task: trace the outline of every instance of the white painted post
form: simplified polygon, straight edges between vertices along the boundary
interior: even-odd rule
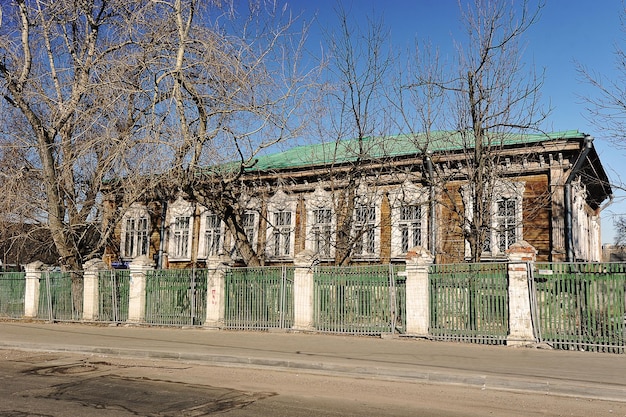
[[[313,308],[314,302],[314,285],[312,265],[315,255],[311,250],[305,250],[296,255],[294,262],[294,303],[294,323],[292,328],[295,330],[309,331],[314,329],[314,312]]]
[[[406,257],[406,330],[407,334],[417,336],[428,336],[429,332],[429,327],[430,313],[429,308],[430,304],[429,299],[429,279],[428,274],[430,265],[432,265],[434,259],[431,253],[423,247],[417,246],[408,251]]]
[[[146,291],[146,272],[154,268],[154,264],[152,260],[145,255],[136,258],[129,264],[130,274],[129,303],[128,322],[135,323],[139,323],[144,321],[145,317]]]
[[[519,241],[514,244],[507,250],[508,260],[508,277],[509,283],[508,287],[509,309],[509,334],[507,338],[507,345],[513,346],[520,345],[532,344],[536,342],[532,320],[530,298],[529,273],[536,259],[536,249],[528,243],[524,241]]]
[[[37,317],[38,313],[39,301],[40,283],[41,273],[45,267],[45,266],[41,261],[36,261],[25,265],[25,277],[26,281],[25,284],[24,317]]]
[[[83,266],[84,287],[83,288],[83,320],[91,321],[99,319],[99,294],[98,277],[99,271],[106,269],[106,264],[100,259],[90,259]]]
[[[228,256],[224,255],[212,257],[207,259],[208,276],[207,283],[207,298],[206,315],[204,327],[209,328],[220,328],[224,326],[225,304],[225,276],[229,267],[231,260]]]

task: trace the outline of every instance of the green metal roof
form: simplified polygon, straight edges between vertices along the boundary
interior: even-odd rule
[[[403,135],[384,137],[367,137],[360,142],[363,149],[362,156],[368,160],[421,154],[425,150],[435,153],[455,151],[472,148],[471,135],[464,135],[460,132],[435,131],[429,134]],[[359,155],[359,141],[355,139],[336,142],[322,143],[295,147],[283,152],[258,157],[255,165],[248,171],[264,171],[282,169],[290,169],[326,165],[333,163],[338,164],[356,161]],[[491,144],[501,146],[529,144],[558,140],[577,139],[584,139],[585,135],[576,130],[542,134],[508,134],[491,137]]]

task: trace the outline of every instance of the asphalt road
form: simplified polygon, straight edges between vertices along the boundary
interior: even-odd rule
[[[626,403],[498,390],[485,390],[475,387],[430,384],[359,377],[331,376],[311,371],[277,371],[246,366],[215,366],[195,362],[152,359],[132,359],[73,353],[53,353],[0,349],[0,416],[14,417],[137,416],[208,416],[213,415],[236,416],[387,416],[475,417],[480,416],[626,416]]]

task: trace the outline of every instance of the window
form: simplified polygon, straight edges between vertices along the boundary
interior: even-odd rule
[[[375,227],[376,219],[376,214],[374,206],[368,205],[363,205],[355,207],[355,217],[354,226],[355,236],[354,249],[353,251],[355,255],[375,255],[376,249],[375,241],[376,233]]]
[[[517,216],[517,203],[515,199],[505,198],[496,201],[496,214],[495,218],[496,234],[496,241],[498,245],[498,249],[500,253],[504,253],[510,246],[516,242]]]
[[[215,214],[208,214],[205,216],[204,253],[205,257],[218,255],[221,251],[222,241],[222,223],[220,218]]]
[[[322,257],[331,257],[332,216],[330,208],[319,208],[312,210],[313,218],[312,231],[314,247],[314,251]]]
[[[144,255],[148,255],[149,247],[149,220],[147,216],[138,215],[140,216],[127,217],[124,224],[125,227],[123,231],[125,235],[123,242],[125,243],[122,251],[123,257],[132,258]]]
[[[417,246],[421,246],[422,240],[421,236],[422,230],[421,224],[422,218],[421,206],[417,205],[402,205],[400,208],[400,213],[399,224],[401,248],[402,253],[406,253],[411,248]]]
[[[180,195],[175,202],[168,205],[167,220],[168,240],[167,248],[168,258],[173,261],[186,261],[191,259],[192,240],[194,233],[193,229],[195,222],[196,208],[194,204],[186,201]],[[204,222],[203,216],[200,216],[200,223]],[[195,255],[200,255],[200,252]]]
[[[489,209],[488,218],[484,227],[484,239],[481,258],[486,260],[490,257],[502,257],[510,246],[522,239],[523,234],[523,215],[522,211],[525,186],[525,181],[512,181],[505,179],[497,179],[492,190],[493,199],[489,199],[490,203],[485,205],[485,209]],[[466,218],[472,218],[474,206],[471,204],[472,192],[471,184],[462,188],[463,197],[466,208]],[[465,256],[469,257],[471,252],[469,242],[466,241],[465,250]]]
[[[255,232],[255,212],[245,212],[242,218],[242,225],[247,238],[250,244],[254,246],[255,238],[254,240]]]
[[[190,216],[177,216],[174,223],[173,227],[174,247],[174,254],[173,254],[175,258],[185,258],[189,257],[189,249],[190,227]]]
[[[257,213],[254,211],[245,211],[241,216],[241,225],[248,241],[253,249],[256,250],[256,241],[257,237],[258,221]],[[237,247],[236,237],[231,235],[231,255],[232,257],[240,259],[241,255]]]
[[[267,258],[281,260],[293,256],[295,248],[295,226],[297,205],[299,200],[297,196],[285,193],[280,187],[269,200],[267,206],[267,228],[265,232],[266,239],[265,246],[265,253]]]
[[[415,184],[408,180],[398,186],[389,190],[388,195],[388,199],[391,211],[390,214],[390,220],[391,234],[390,238],[391,250],[390,254],[393,259],[403,259],[411,248],[418,246],[428,249],[430,246],[428,236],[428,222],[430,194],[430,188]]]
[[[273,234],[273,255],[277,257],[286,256],[290,255],[291,239],[291,212],[281,210],[274,213]]]

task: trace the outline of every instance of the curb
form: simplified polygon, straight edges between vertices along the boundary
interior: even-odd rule
[[[230,366],[249,367],[287,371],[298,371],[325,375],[392,380],[410,382],[474,387],[486,390],[500,390],[592,399],[605,401],[626,402],[626,385],[598,384],[578,384],[563,380],[551,379],[506,377],[479,373],[434,371],[424,367],[418,367],[399,369],[358,365],[344,365],[320,362],[285,360],[272,358],[259,358],[240,356],[159,351],[141,351],[133,349],[95,347],[78,345],[70,347],[55,345],[43,345],[24,343],[12,343],[0,342],[0,349],[12,349],[29,351],[67,353],[94,354],[116,357],[169,360],[197,362],[218,366]]]

